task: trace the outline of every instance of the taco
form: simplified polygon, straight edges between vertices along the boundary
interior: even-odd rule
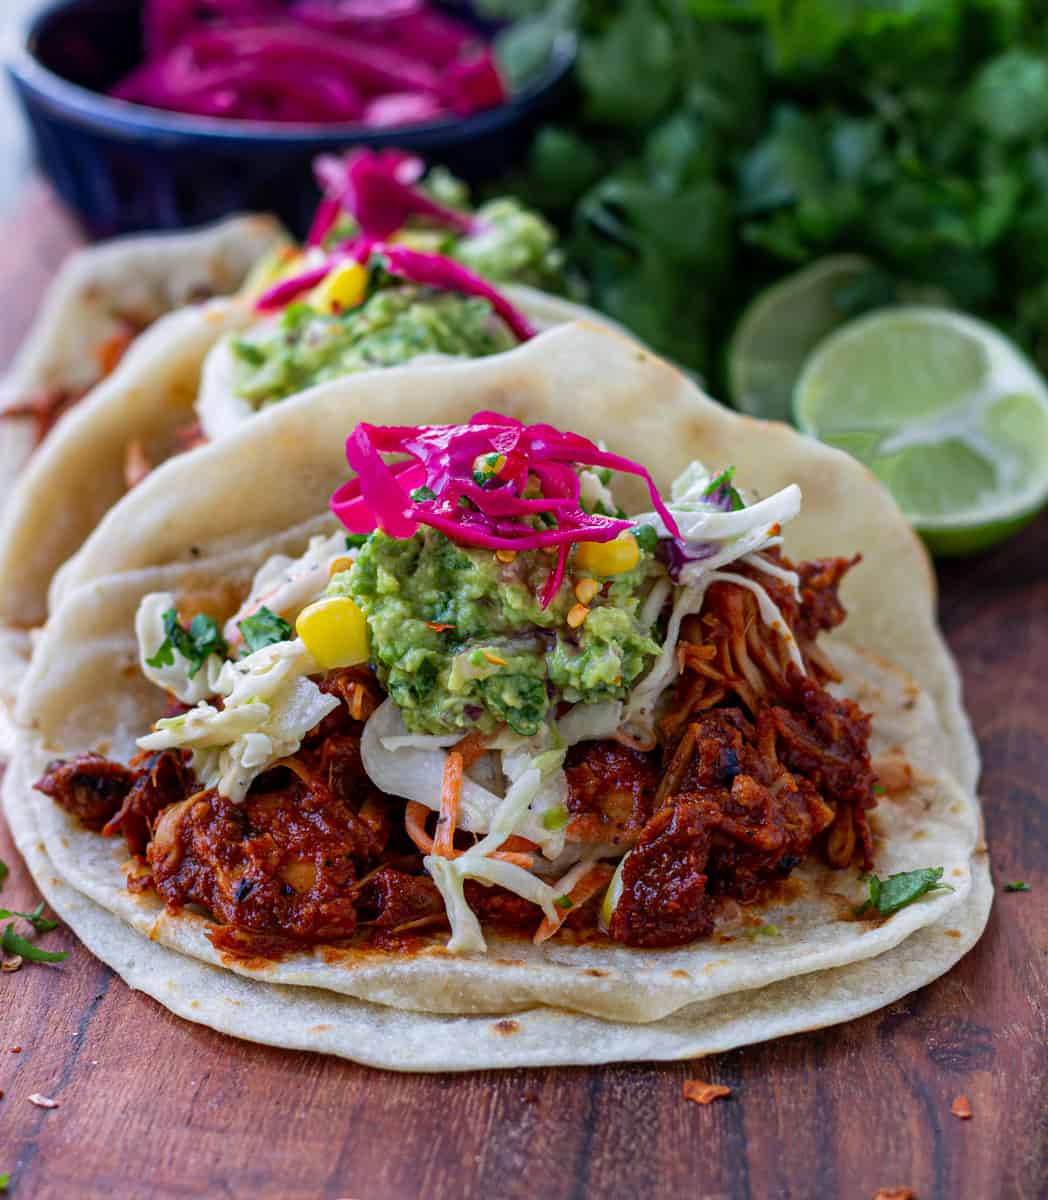
[[[32,328],[0,388],[0,543],[8,547],[7,562],[0,576],[0,755],[11,737],[7,717],[28,653],[28,628],[43,619],[42,601],[51,570],[79,543],[66,532],[53,533],[26,507],[25,493],[40,504],[39,490],[21,482],[26,472],[42,474],[48,512],[54,490],[63,490],[76,503],[88,492],[87,521],[123,492],[123,487],[106,492],[103,475],[93,468],[84,480],[55,446],[76,407],[115,406],[118,422],[133,422],[145,433],[151,424],[137,412],[144,400],[157,407],[156,392],[166,389],[168,359],[202,362],[199,331],[189,332],[192,324],[210,332],[212,311],[205,300],[237,291],[255,263],[284,238],[278,222],[266,216],[242,216],[184,234],[131,236],[75,252],[65,263],[46,295]],[[22,531],[46,543],[56,537],[56,554],[41,576],[32,554],[26,555]],[[187,309],[178,319],[164,320],[175,309]],[[35,557],[48,559],[47,548],[40,546]]]
[[[988,904],[976,795],[977,760],[952,664],[936,629],[928,560],[885,490],[855,461],[783,428],[730,415],[637,345],[596,328],[573,324],[487,360],[388,370],[379,389],[350,377],[270,409],[230,438],[163,466],[112,512],[63,574],[18,707],[23,735],[4,800],[65,892],[89,942],[104,927],[109,962],[129,963],[141,938],[185,965],[196,1008],[174,1007],[258,1040],[308,1043],[300,1028],[281,1036],[272,1005],[338,1031],[314,1045],[368,1061],[415,1069],[676,1056],[847,1018],[936,977],[979,935]],[[222,1022],[214,999],[245,982],[280,999]],[[406,1029],[438,1040],[432,1054],[399,1055],[368,1040]],[[491,1017],[535,1033],[501,1050]]]
[[[421,179],[422,161],[396,152],[356,152],[344,160],[320,159],[317,170],[326,195],[305,245],[297,249],[284,240],[272,246],[276,226],[263,222],[268,240],[255,239],[238,261],[241,278],[253,261],[250,279],[239,294],[175,312],[151,328],[104,381],[98,382],[97,358],[115,367],[117,339],[140,327],[164,279],[168,300],[194,298],[199,236],[139,239],[85,252],[62,279],[17,372],[21,392],[46,379],[38,406],[22,405],[18,437],[31,440],[28,417],[51,424],[85,388],[98,384],[49,434],[46,444],[29,462],[0,519],[0,624],[19,631],[40,624],[46,615],[46,591],[54,572],[118,499],[166,459],[231,433],[255,413],[326,381],[413,361],[422,364],[446,357],[474,358],[503,352],[543,329],[586,312],[552,291],[572,291],[552,226],[511,198],[494,199],[471,212],[465,187],[439,168]],[[25,636],[0,632],[0,709],[11,703],[24,665]],[[119,278],[127,292],[104,291],[104,304],[92,300],[102,276]],[[50,339],[52,361],[47,370],[32,346]],[[238,230],[257,227],[244,221],[228,223],[220,247]],[[56,496],[65,497],[63,521],[49,517]],[[149,269],[124,277],[146,255]],[[14,650],[2,663],[5,637]]]

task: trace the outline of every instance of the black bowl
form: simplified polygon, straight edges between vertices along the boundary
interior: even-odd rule
[[[307,229],[319,196],[310,171],[314,156],[360,146],[378,149],[395,146],[416,152],[431,163],[441,163],[472,184],[484,182],[520,162],[538,126],[563,102],[569,86],[576,45],[569,35],[558,41],[542,71],[503,106],[469,116],[379,131],[347,125],[271,124],[192,117],[115,100],[102,93],[139,61],[142,51],[141,0],[58,0],[30,21],[9,72],[31,128],[40,164],[60,195],[95,238],[145,229],[170,229],[201,224],[240,210],[272,211],[300,235]],[[458,15],[489,31],[467,6],[450,5]]]

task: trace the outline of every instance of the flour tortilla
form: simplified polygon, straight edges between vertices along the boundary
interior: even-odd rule
[[[168,312],[205,297],[235,292],[254,263],[283,235],[275,218],[248,215],[236,217],[184,234],[135,235],[77,251],[68,258],[48,290],[32,328],[0,388],[0,409],[21,402],[42,390],[86,391],[99,382],[98,348],[122,329],[125,318],[145,327]],[[31,422],[0,420],[0,505],[7,496],[13,481],[29,460],[35,443]]]
[[[229,970],[255,980],[347,995],[391,1007],[459,1014],[503,1014],[555,1006],[625,1023],[655,1022],[683,1009],[778,986],[780,981],[889,956],[928,926],[968,912],[980,835],[974,744],[958,699],[956,674],[935,625],[930,571],[922,549],[883,488],[855,461],[780,426],[759,424],[719,409],[682,376],[633,343],[583,323],[559,328],[500,358],[386,371],[381,391],[352,378],[286,402],[245,425],[241,435],[165,465],[110,514],[54,586],[54,614],[37,649],[16,714],[23,732],[16,768],[25,781],[51,756],[92,748],[120,756],[158,713],[164,698],[138,675],[131,627],[139,597],[153,590],[207,596],[217,614],[234,609],[255,567],[277,549],[292,550],[325,522],[315,514],[345,473],[341,444],[354,422],[458,421],[480,408],[497,408],[524,419],[561,421],[647,463],[662,487],[694,456],[713,466],[736,462],[742,483],[765,493],[797,480],[806,493],[803,515],[789,530],[788,549],[797,554],[863,551],[867,560],[850,577],[845,598],[853,614],[831,646],[850,693],[875,714],[874,753],[902,752],[915,770],[915,786],[883,801],[875,816],[880,874],[940,863],[953,891],[930,896],[879,923],[856,922],[852,909],[864,892],[854,872],[830,872],[811,865],[798,874],[806,889],[769,905],[764,919],[780,929],[777,937],[714,939],[667,951],[493,941],[488,956],[453,958],[439,948],[408,956],[318,949],[260,966],[229,962]],[[48,856],[63,879],[140,935],[211,967],[220,964],[199,917],[164,915],[154,896],[133,896],[124,889],[120,845],[83,831],[48,800],[29,797]],[[918,682],[886,662],[899,661]]]
[[[372,1004],[317,989],[288,987],[253,981],[187,957],[133,933],[123,921],[70,886],[50,860],[35,824],[36,812],[27,781],[12,766],[4,779],[3,806],[16,844],[52,909],[75,930],[86,947],[134,988],[152,997],[177,1015],[227,1034],[268,1045],[324,1053],[391,1070],[422,1072],[690,1059],[854,1019],[891,1003],[945,973],[975,944],[985,925],[993,896],[986,853],[974,856],[972,889],[963,904],[879,957],[829,971],[810,974],[722,1000],[692,1005],[662,1020],[643,1025],[612,1022],[541,1006],[504,1018],[425,1014]]]
[[[124,453],[129,429],[140,435],[152,453],[169,452],[172,433],[157,417],[174,413],[188,372],[223,329],[214,309],[191,308],[175,319],[164,316],[205,296],[235,292],[255,262],[285,237],[275,218],[247,214],[183,234],[138,235],[79,250],[68,258],[49,289],[28,335],[0,387],[0,410],[16,405],[45,389],[89,393],[72,412],[65,415],[39,448],[31,420],[0,419],[0,760],[11,752],[10,711],[31,650],[28,629],[44,619],[47,584],[55,567],[77,547],[101,514],[122,493]],[[145,328],[111,377],[100,379],[99,347],[123,329],[126,318]]]

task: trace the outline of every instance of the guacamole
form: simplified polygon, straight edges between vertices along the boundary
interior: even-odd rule
[[[555,559],[542,550],[524,551],[504,563],[491,551],[456,545],[433,529],[423,528],[410,539],[396,540],[376,532],[362,548],[352,568],[333,577],[328,594],[350,595],[366,614],[373,662],[381,681],[397,705],[409,731],[436,734],[477,729],[488,734],[503,724],[524,737],[537,733],[559,700],[589,703],[623,698],[661,648],[638,622],[640,608],[661,568],[646,552],[633,570],[603,582],[580,624],[570,625],[569,612],[578,620],[576,587],[584,573],[573,570],[574,551],[563,583],[549,607],[542,610],[539,598]]]
[[[516,341],[486,300],[406,284],[379,289],[359,307],[334,315],[325,315],[304,303],[291,304],[276,323],[230,341],[236,365],[236,394],[258,406],[285,398],[306,388],[370,368],[395,366],[427,353],[473,358],[497,353],[516,346]]]

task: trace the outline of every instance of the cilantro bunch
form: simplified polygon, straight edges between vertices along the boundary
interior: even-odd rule
[[[827,253],[864,252],[879,268],[853,299],[856,312],[893,298],[900,288],[995,320],[1048,368],[1048,7],[1038,0],[489,0],[483,7],[519,20],[501,39],[500,54],[511,76],[525,76],[560,30],[574,29],[580,38],[576,103],[560,123],[544,127],[512,186],[564,225],[570,259],[589,281],[592,301],[666,353],[719,381],[718,351],[747,302],[773,279]]]

